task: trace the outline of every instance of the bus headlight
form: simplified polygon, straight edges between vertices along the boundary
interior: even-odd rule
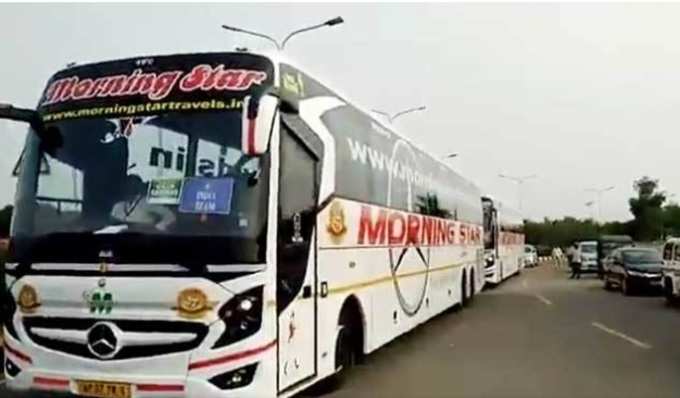
[[[239,388],[247,385],[251,383],[254,377],[255,372],[257,368],[257,364],[251,364],[222,374],[214,377],[208,380],[214,385],[223,390]]]
[[[239,294],[235,296],[221,307],[218,313],[219,317],[225,324],[225,330],[215,343],[213,349],[222,347],[241,340],[254,334],[260,329],[262,322],[263,300],[263,287],[260,286]]]

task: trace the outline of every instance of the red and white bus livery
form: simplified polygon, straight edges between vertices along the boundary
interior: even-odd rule
[[[479,188],[387,126],[284,59],[246,52],[230,52],[143,57],[75,66],[58,72],[51,80],[36,111],[0,108],[2,117],[29,122],[31,127],[17,171],[19,175],[6,280],[11,311],[4,317],[7,386],[17,390],[43,390],[95,397],[246,397],[289,396],[352,365],[359,358],[453,306],[462,305],[484,286],[483,214]]]
[[[520,272],[524,265],[524,252],[525,236],[523,232],[523,226],[524,222],[521,214],[489,196],[482,197],[484,212],[484,240],[486,265],[485,270],[486,283],[498,284],[507,278]]]

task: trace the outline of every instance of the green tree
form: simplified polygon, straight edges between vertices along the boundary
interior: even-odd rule
[[[680,237],[680,206],[676,203],[671,203],[663,207],[663,222],[664,232],[666,236],[671,236]]]
[[[637,197],[633,197],[629,201],[630,210],[634,217],[633,224],[633,234],[635,239],[643,241],[649,241],[658,239],[662,237],[664,228],[664,220],[662,207],[666,199],[665,194],[659,191],[659,184],[658,180],[645,176],[634,182],[634,188],[637,193]]]

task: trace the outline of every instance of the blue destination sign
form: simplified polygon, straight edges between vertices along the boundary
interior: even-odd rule
[[[179,211],[185,213],[212,214],[219,214],[226,215],[230,214],[234,183],[233,178],[217,178],[193,177],[188,179],[184,182],[179,207]]]

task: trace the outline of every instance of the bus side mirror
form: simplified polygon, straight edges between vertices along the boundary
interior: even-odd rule
[[[41,140],[43,149],[50,154],[54,154],[54,150],[62,146],[62,137],[58,129],[54,126],[46,128],[39,113],[35,110],[29,109],[17,108],[9,104],[0,104],[0,119],[22,122],[29,124]]]
[[[248,155],[261,155],[265,153],[268,148],[272,130],[274,119],[278,111],[279,102],[277,97],[270,95],[262,96],[246,96],[243,101],[242,122],[242,151]]]
[[[9,104],[0,104],[0,119],[13,120],[13,121],[24,122],[30,124],[33,129],[37,131],[39,130],[43,130],[43,126],[41,118],[38,112],[34,110],[29,109],[17,108]]]

